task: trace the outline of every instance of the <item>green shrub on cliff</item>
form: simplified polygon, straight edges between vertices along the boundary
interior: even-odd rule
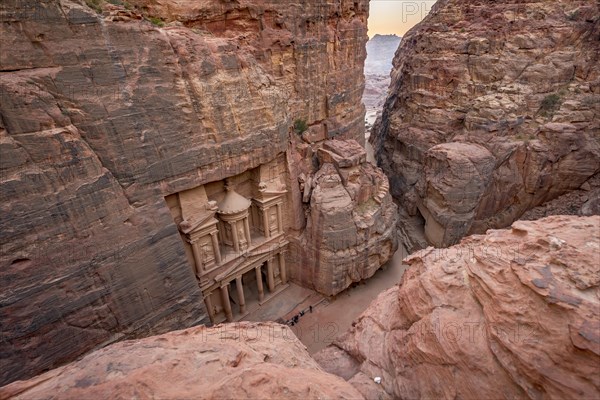
[[[102,11],[102,3],[105,1],[101,0],[85,0],[86,5],[96,11],[97,13],[101,13]]]
[[[163,20],[157,17],[148,17],[148,20],[153,24],[159,27],[163,27],[165,24]]]
[[[124,0],[85,0],[86,5],[94,10],[98,13],[102,13],[102,5],[106,3],[109,3],[115,5],[123,6],[127,9],[131,9],[132,8],[130,4],[126,1]]]
[[[555,93],[546,96],[542,101],[540,107],[539,112],[544,116],[550,117],[559,109],[561,104],[562,104],[562,100],[559,94]]]
[[[298,118],[294,122],[294,131],[299,135],[303,133],[308,129],[308,125],[306,121],[306,120]]]

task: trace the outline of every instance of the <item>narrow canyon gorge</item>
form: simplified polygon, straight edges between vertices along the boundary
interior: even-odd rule
[[[41,0],[8,0],[0,3],[0,325],[2,329],[0,399],[152,398],[516,399],[600,398],[600,7],[596,1],[494,1],[438,0],[424,20],[403,35],[367,36],[370,0]],[[343,327],[327,344],[310,351],[294,329],[299,317],[338,302],[348,325],[331,316],[318,322]],[[344,299],[385,271],[401,267],[382,292],[357,309]]]

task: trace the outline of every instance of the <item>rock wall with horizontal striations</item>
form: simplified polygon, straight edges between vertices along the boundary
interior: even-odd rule
[[[299,118],[323,139],[333,137],[364,141],[364,107],[360,106],[368,1],[308,2],[219,1],[129,1],[126,8],[101,1],[11,0],[0,3],[0,67],[0,218],[1,318],[2,332],[0,384],[28,377],[71,360],[96,347],[125,338],[138,337],[208,322],[201,294],[164,197],[248,171],[282,156],[288,148],[290,127]],[[296,228],[302,230],[304,217],[300,200],[293,201],[288,211]],[[293,196],[299,194],[297,178],[292,175],[289,184]]]
[[[463,236],[509,225],[526,211],[579,187],[600,170],[600,12],[596,1],[489,1],[439,0],[428,17],[404,37],[395,58],[390,91],[381,117],[374,127],[371,138],[379,164],[390,178],[392,193],[406,211],[405,221],[417,215],[426,221],[425,232],[430,243],[441,246],[457,243]]]
[[[508,230],[491,230],[485,235],[476,235],[463,239],[461,243],[446,249],[429,248],[415,253],[406,260],[409,267],[399,285],[381,294],[358,319],[350,330],[313,357],[329,372],[337,374],[352,383],[366,398],[507,399],[575,398],[595,399],[600,397],[600,217],[553,216],[535,221],[516,221]],[[373,382],[374,377],[382,377],[381,386]]]
[[[364,144],[364,119],[365,109],[361,101],[365,81],[363,71],[366,55],[368,0],[347,0],[327,2],[313,0],[300,2],[271,0],[264,1],[250,0],[229,1],[225,0],[198,1],[186,0],[176,0],[167,2],[156,0],[130,0],[130,4],[137,6],[145,15],[157,17],[164,21],[182,25],[195,32],[231,39],[236,45],[239,52],[243,52],[262,68],[269,82],[284,92],[287,109],[292,120],[303,119],[314,129],[322,131],[325,137],[354,139]]]

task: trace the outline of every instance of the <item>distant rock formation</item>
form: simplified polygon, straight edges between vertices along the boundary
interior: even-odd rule
[[[395,58],[390,91],[381,117],[375,125],[370,139],[379,163],[390,179],[392,194],[405,209],[404,220],[417,216],[425,219],[425,233],[430,243],[441,246],[457,243],[463,236],[509,225],[526,211],[580,187],[600,169],[600,12],[596,1],[546,1],[542,2],[439,0],[427,17],[404,37]]]
[[[82,359],[29,380],[16,382],[0,389],[0,397],[4,399],[129,399],[133,398],[150,399],[301,399],[362,399],[360,393],[341,378],[323,372],[289,328],[275,323],[241,323],[221,325],[212,328],[198,327],[139,340],[117,343],[87,355]]]
[[[209,322],[205,306],[212,298],[198,287],[198,268],[220,267],[216,227],[212,242],[192,229],[201,229],[203,221],[213,225],[217,192],[228,177],[247,184],[245,198],[256,200],[244,220],[252,219],[254,226],[238,224],[228,243],[238,243],[221,261],[234,252],[243,260],[256,225],[263,227],[263,237],[274,226],[289,239],[301,238],[311,209],[311,194],[304,203],[301,178],[312,179],[318,168],[315,154],[327,139],[352,140],[364,145],[363,71],[367,33],[368,0],[344,0],[335,2],[189,1],[18,0],[0,2],[0,191],[2,198],[0,209],[0,287],[0,323],[2,330],[0,384],[28,377],[72,360],[93,349],[123,339],[140,337]],[[354,280],[370,276],[374,266],[374,252],[394,250],[395,239],[382,239],[382,232],[393,232],[371,217],[385,208],[384,215],[394,215],[395,209],[387,194],[379,205],[348,211],[338,226],[360,225],[360,251],[367,255],[359,271],[354,260],[346,268]],[[268,263],[267,290],[300,276],[306,264],[317,265],[316,259],[300,258],[281,240],[276,264],[272,248],[259,249],[251,255]],[[201,276],[220,288],[211,295],[225,300],[221,306],[212,303],[211,312],[234,316],[227,303],[229,281],[215,282],[224,275],[215,269]],[[387,184],[380,170],[363,165],[369,173],[369,190],[375,199]],[[290,162],[297,154],[296,143],[306,144],[306,169],[301,170]],[[332,285],[339,290],[351,280],[344,278]],[[264,202],[283,197],[276,208]],[[262,278],[260,266],[254,275],[258,285]],[[229,277],[242,289],[242,277]],[[351,205],[361,207],[363,192]],[[264,192],[267,179],[277,184]],[[243,293],[237,289],[241,315]],[[311,235],[318,235],[319,226],[312,225]],[[314,200],[316,212],[321,212],[320,200]],[[236,232],[244,237],[238,242],[231,238]]]
[[[600,217],[553,216],[536,221],[517,221],[508,230],[491,230],[486,234],[467,237],[458,245],[445,249],[428,248],[409,257],[407,261],[410,266],[399,285],[381,294],[354,324],[352,329],[314,357],[328,371],[349,380],[366,398],[437,399],[517,399],[566,398],[598,399],[600,393]],[[375,377],[381,377],[381,385],[374,384]]]
[[[368,130],[375,120],[376,116],[382,109],[390,83],[390,74],[392,70],[392,62],[396,51],[402,38],[395,35],[381,35],[377,34],[367,42],[367,57],[365,61],[365,87],[363,95],[363,102],[366,108],[368,126]]]
[[[394,56],[402,39],[401,37],[394,34],[390,35],[385,35],[375,34],[367,43],[366,47],[367,53],[367,57],[365,61],[365,75],[382,75],[389,76],[392,69]]]

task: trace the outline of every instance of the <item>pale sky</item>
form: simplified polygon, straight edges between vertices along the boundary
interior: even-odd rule
[[[396,34],[402,37],[412,27],[423,19],[429,12],[436,1],[419,1],[389,0],[370,0],[369,30],[368,34],[370,38],[377,34]]]

